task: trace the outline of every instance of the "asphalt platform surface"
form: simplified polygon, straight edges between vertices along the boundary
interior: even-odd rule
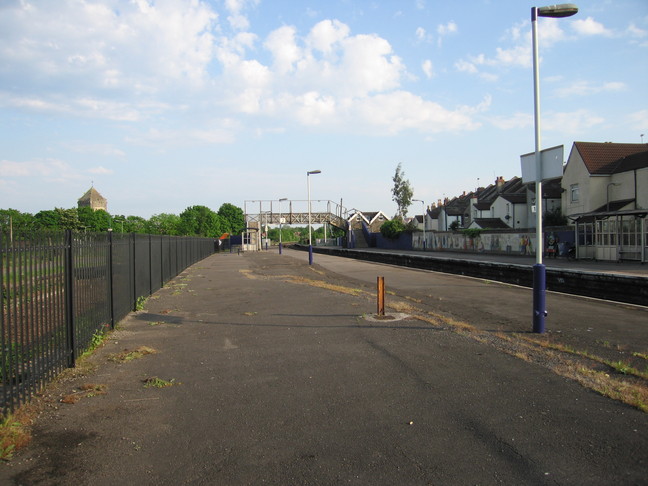
[[[531,332],[531,290],[458,276],[388,266],[317,254],[311,267],[304,251],[268,252],[214,255],[188,269],[147,300],[146,310],[131,314],[88,360],[96,369],[57,381],[40,398],[42,412],[35,420],[32,443],[0,468],[0,484],[121,485],[355,484],[514,485],[621,485],[648,483],[648,414],[597,393],[550,370],[543,358],[525,359],[504,350],[500,335]],[[547,338],[614,359],[648,353],[648,308],[548,293]],[[375,277],[385,276],[387,318],[376,317]],[[156,352],[128,362],[114,361],[118,355],[146,346]],[[171,384],[165,388],[147,387],[155,377]],[[61,397],[77,396],[75,403],[61,403]],[[100,391],[83,393],[83,384]]]

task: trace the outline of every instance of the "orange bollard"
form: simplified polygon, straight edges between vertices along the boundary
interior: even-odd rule
[[[380,317],[385,315],[385,294],[384,277],[377,277],[377,313]]]

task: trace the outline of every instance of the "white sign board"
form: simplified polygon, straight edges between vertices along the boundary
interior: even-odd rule
[[[540,151],[541,165],[541,176],[542,180],[557,178],[562,177],[563,173],[564,147],[562,145],[546,149]],[[524,183],[536,182],[535,151],[521,156],[521,169],[522,179]]]

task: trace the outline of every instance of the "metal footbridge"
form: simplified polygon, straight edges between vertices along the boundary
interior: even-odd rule
[[[308,225],[309,221],[308,200],[245,200],[244,205],[244,212],[246,224],[246,228],[257,230],[270,225]],[[345,231],[349,230],[347,220],[350,215],[347,209],[340,203],[328,200],[310,200],[310,222],[315,225],[328,224]]]

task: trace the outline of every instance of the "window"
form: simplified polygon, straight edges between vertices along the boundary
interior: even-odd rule
[[[577,184],[572,184],[570,187],[570,201],[573,202],[578,202],[579,200],[579,185]]]

